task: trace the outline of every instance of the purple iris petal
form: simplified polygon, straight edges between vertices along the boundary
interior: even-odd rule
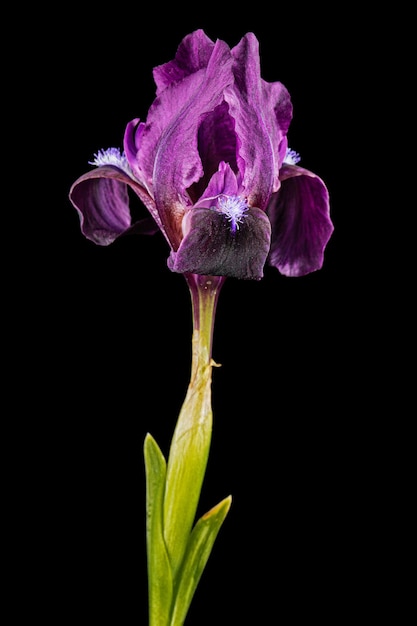
[[[175,272],[225,276],[234,278],[260,280],[263,276],[263,270],[269,250],[271,226],[267,217],[264,212],[257,208],[248,208],[239,227],[233,230],[226,216],[215,209],[202,209],[192,209],[184,218],[186,234],[177,252],[172,251],[168,261],[169,268]]]
[[[225,99],[229,105],[230,115],[234,118],[238,145],[238,166],[243,176],[243,185],[250,204],[265,210],[271,194],[278,186],[278,173],[279,169],[278,154],[279,145],[290,123],[292,112],[289,95],[284,86],[279,83],[268,84],[261,79],[258,41],[253,33],[247,33],[231,52],[234,58],[233,72],[234,76],[234,86],[225,92]]]
[[[169,101],[168,113],[170,122],[163,132],[158,141],[153,170],[153,184],[155,199],[161,219],[165,226],[173,248],[177,249],[182,237],[179,230],[185,208],[193,206],[187,190],[194,182],[199,180],[204,173],[198,150],[198,129],[201,118],[204,114],[215,109],[223,100],[224,88],[234,80],[231,71],[232,60],[228,46],[223,42],[217,41],[204,74],[199,82],[193,85],[192,91],[183,82],[176,86],[177,94],[177,101],[183,104],[183,108],[176,109],[176,115],[172,120],[172,99],[176,95],[168,93]],[[165,110],[162,105],[166,91],[161,93],[161,105],[159,113],[163,119]],[[144,150],[146,138],[144,133],[143,142]]]
[[[280,172],[281,184],[279,191],[272,195],[267,211],[272,226],[271,247],[268,262],[286,276],[302,276],[321,268],[323,263],[324,249],[333,231],[333,226],[329,214],[329,196],[327,188],[321,179],[309,171],[294,165],[284,164]]]
[[[185,78],[207,67],[215,44],[204,32],[201,28],[190,34],[185,37],[178,47],[175,59],[164,64],[154,68],[153,75],[157,88],[156,94],[158,97],[164,89],[174,84],[181,82]]]
[[[70,199],[79,214],[82,232],[87,238],[100,245],[109,245],[119,236],[129,230],[132,226],[129,204],[128,185],[132,188],[157,221],[158,217],[153,200],[141,186],[130,178],[125,172],[113,166],[101,166],[85,174],[76,180],[70,189]],[[135,232],[155,232],[148,219],[140,224],[134,224]],[[144,228],[140,228],[141,224]]]

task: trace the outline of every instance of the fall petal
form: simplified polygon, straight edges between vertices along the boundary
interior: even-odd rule
[[[329,194],[324,182],[315,174],[297,166],[289,165],[284,165],[280,171],[281,185],[280,190],[272,195],[267,211],[272,226],[271,241],[271,248],[268,258],[268,263],[276,268],[283,274],[287,276],[302,276],[322,268],[325,247],[333,231],[333,226],[329,213]]]
[[[242,279],[249,279],[260,280],[263,276],[263,270],[270,246],[270,223],[264,212],[257,208],[249,208],[244,219],[237,230],[233,231],[227,218],[216,210],[204,209],[192,209],[185,218],[185,228],[187,232],[177,252],[172,251],[168,261],[169,268],[174,272],[224,276]]]
[[[152,215],[157,215],[153,201],[144,189],[124,172],[113,166],[101,166],[79,177],[73,184],[70,190],[70,199],[79,214],[82,233],[89,239],[95,243],[103,246],[111,244],[115,239],[126,232],[133,226],[138,233],[141,229],[139,224],[132,225],[129,203],[128,186],[130,186],[150,211]],[[145,220],[143,232],[149,232],[155,229],[149,228],[149,220]]]

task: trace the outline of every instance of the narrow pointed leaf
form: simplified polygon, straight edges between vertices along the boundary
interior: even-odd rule
[[[148,581],[149,611],[149,626],[167,626],[169,622],[169,615],[172,599],[173,587],[171,569],[163,534],[163,503],[165,487],[166,467],[166,462],[160,448],[150,434],[145,437],[144,453],[146,476],[146,521],[147,543]]]
[[[171,619],[170,626],[181,626],[183,625],[196,589],[211,552],[214,543],[221,526],[230,508],[232,497],[228,496],[199,519],[192,531],[189,540],[186,552],[176,585],[173,614]]]

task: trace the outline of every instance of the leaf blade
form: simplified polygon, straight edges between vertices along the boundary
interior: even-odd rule
[[[145,438],[144,447],[145,472],[146,476],[146,528],[147,550],[148,588],[149,616],[149,626],[168,626],[173,592],[173,584],[171,567],[165,543],[163,528],[163,506],[165,490],[166,468],[166,461],[158,445],[151,435],[147,434]]]
[[[191,533],[181,569],[178,574],[178,581],[176,585],[173,610],[170,626],[183,626],[194,594],[210,555],[216,538],[231,505],[232,498],[229,495],[209,511],[198,520]]]

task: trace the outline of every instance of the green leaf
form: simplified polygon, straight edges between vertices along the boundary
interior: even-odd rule
[[[230,508],[232,497],[228,496],[199,519],[193,529],[188,542],[187,549],[182,566],[178,574],[178,580],[175,586],[176,587],[172,617],[170,622],[170,626],[181,626],[183,625],[196,589],[212,549],[215,540],[222,524]]]
[[[144,453],[146,476],[146,522],[147,544],[148,585],[149,607],[149,626],[168,626],[173,592],[173,585],[171,568],[165,544],[163,529],[163,505],[165,488],[166,466],[166,461],[159,447],[151,435],[147,434],[144,444]]]

